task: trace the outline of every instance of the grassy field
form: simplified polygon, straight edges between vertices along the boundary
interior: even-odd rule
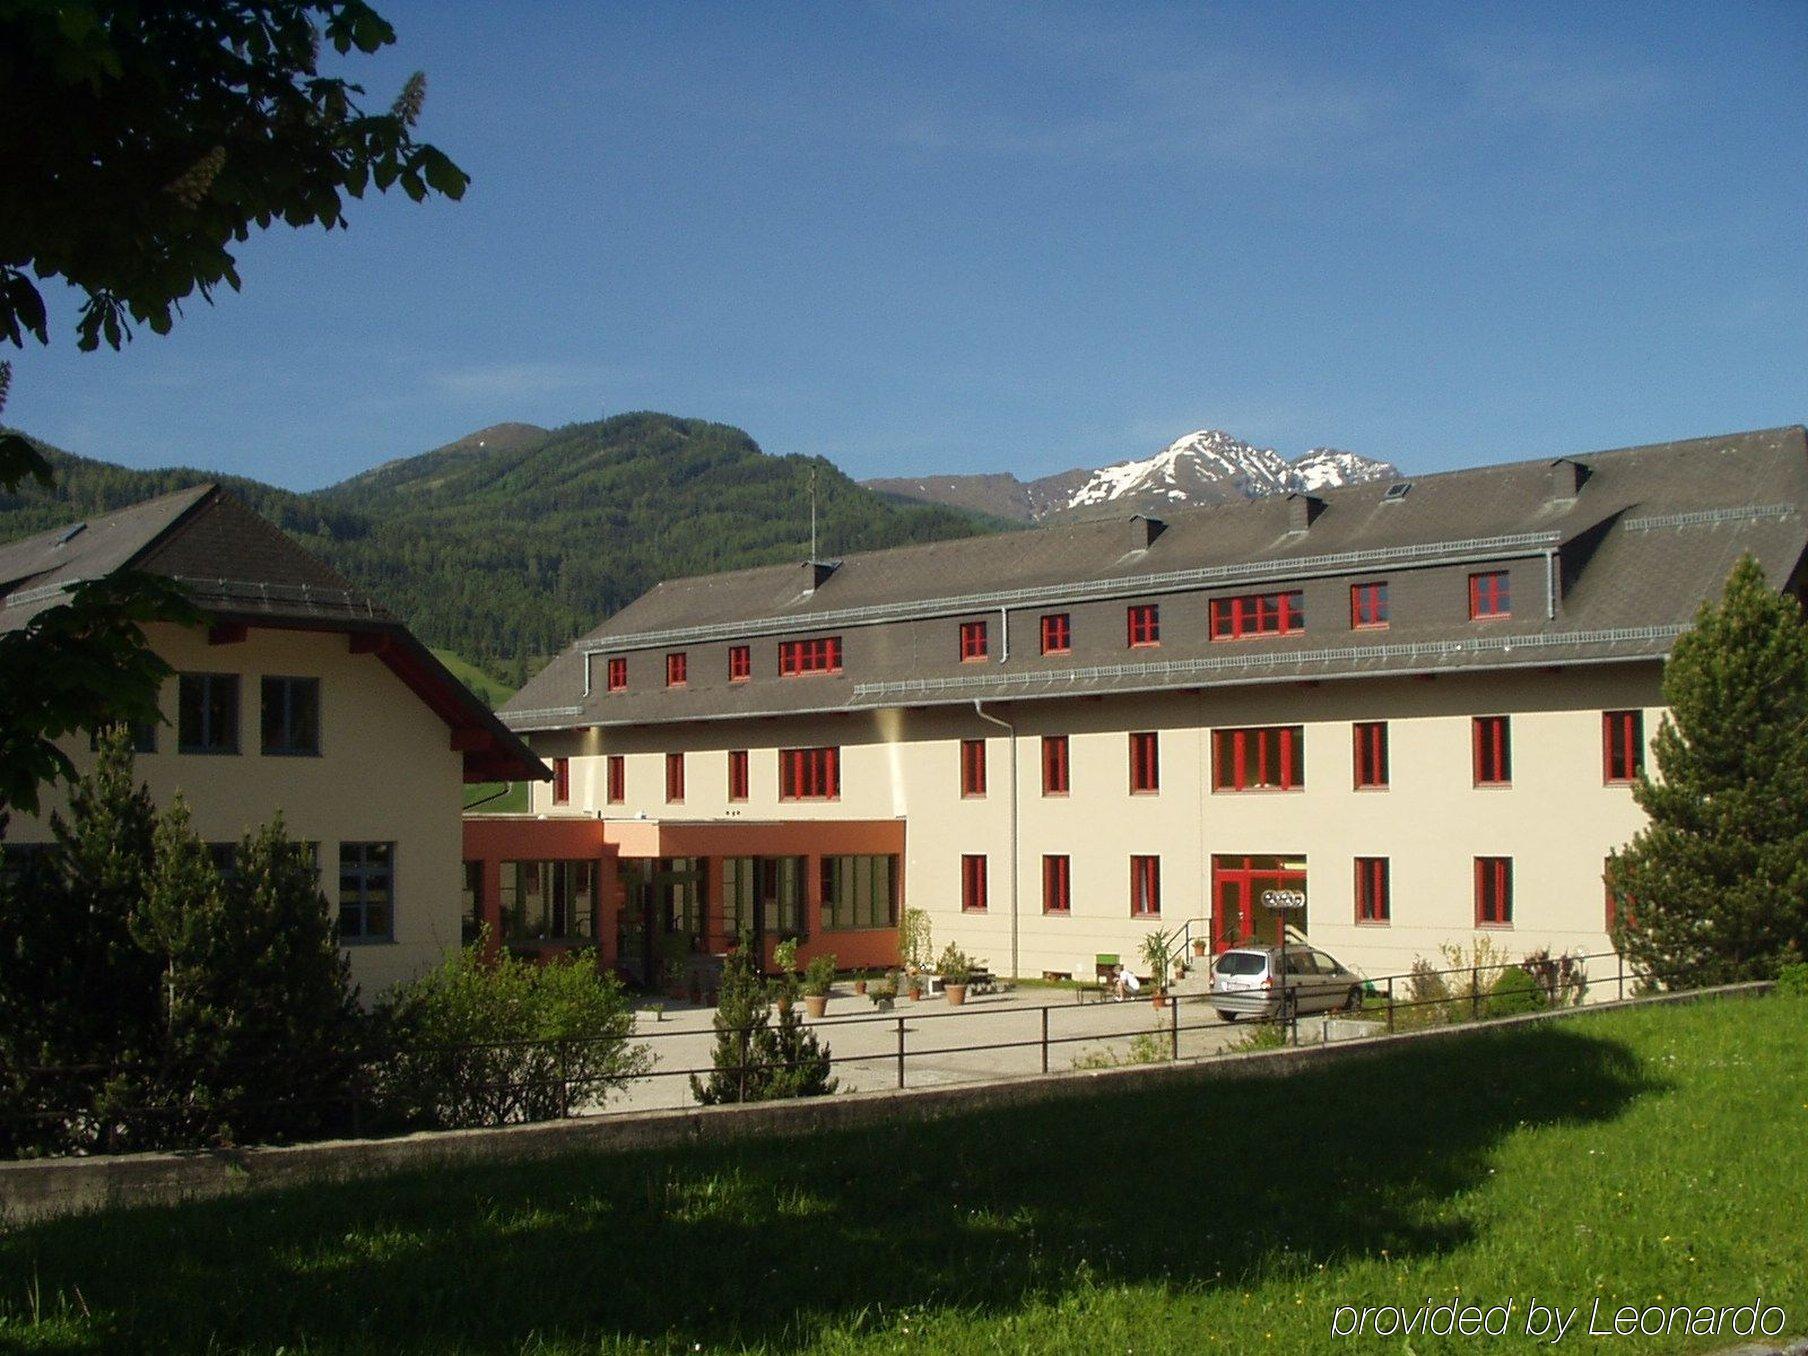
[[[1417,1352],[1533,1349],[1522,1328],[1529,1300],[1582,1310],[1560,1350],[1716,1351],[1735,1337],[1587,1338],[1588,1306],[1773,1303],[1788,1312],[1788,1332],[1808,1331],[1808,1000],[1775,997],[1582,1016],[1309,1069],[1287,1078],[1249,1074],[1181,1089],[1122,1090],[897,1129],[442,1173],[177,1208],[147,1209],[14,1229],[0,1237],[0,1349],[344,1351],[1132,1351]],[[1507,1339],[1332,1337],[1336,1306],[1438,1303],[1456,1296],[1484,1305],[1515,1301]]]

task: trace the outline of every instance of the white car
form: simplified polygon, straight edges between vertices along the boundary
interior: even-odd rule
[[[1282,987],[1279,977],[1284,949],[1277,947],[1236,947],[1221,954],[1212,966],[1211,1001],[1220,1018],[1231,1022],[1242,1016],[1272,1019],[1282,1014]],[[1360,1009],[1365,981],[1328,954],[1309,946],[1285,947],[1285,990],[1294,1014]]]

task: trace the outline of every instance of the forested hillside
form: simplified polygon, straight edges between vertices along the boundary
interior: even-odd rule
[[[634,413],[548,432],[525,425],[502,425],[428,453],[391,463],[327,489],[302,494],[193,469],[138,471],[49,449],[59,480],[51,492],[32,486],[0,496],[0,540],[7,540],[206,480],[218,479],[403,616],[428,643],[455,651],[515,685],[543,659],[663,578],[803,558],[809,538],[810,475],[817,470],[821,551],[832,554],[968,535],[997,525],[948,508],[899,506],[858,485],[821,458],[766,456],[749,435],[734,427],[654,413]]]

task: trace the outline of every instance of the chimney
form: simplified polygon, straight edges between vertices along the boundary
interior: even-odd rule
[[[1558,458],[1548,464],[1547,479],[1548,499],[1554,501],[1574,499],[1591,473],[1587,465],[1568,458]]]
[[[1166,524],[1163,520],[1147,515],[1139,513],[1131,516],[1133,549],[1148,549],[1166,529]]]
[[[1325,508],[1325,501],[1316,496],[1301,492],[1294,492],[1287,495],[1287,501],[1289,516],[1289,531],[1297,533],[1305,532]]]
[[[806,597],[813,594],[830,576],[839,567],[840,561],[812,560],[804,562],[804,567],[809,573],[809,578],[804,591]]]

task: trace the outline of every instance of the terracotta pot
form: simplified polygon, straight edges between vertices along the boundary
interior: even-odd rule
[[[1157,991],[1152,997],[1153,1006],[1159,1009],[1165,1007],[1167,1003],[1167,996],[1165,992]]]
[[[1204,957],[1207,952],[1207,943],[1206,939],[1194,939],[1193,943],[1194,953],[1195,957]]]
[[[968,985],[964,983],[945,983],[944,988],[949,1004],[955,1006],[965,1005]]]
[[[920,1000],[922,996],[922,991],[917,988],[911,988],[908,992],[909,1001],[915,1002]]]
[[[867,981],[863,979],[855,981],[853,988],[856,995],[863,996],[867,993],[868,989]]]
[[[807,1017],[819,1018],[825,1015],[829,995],[805,995],[804,999]]]

